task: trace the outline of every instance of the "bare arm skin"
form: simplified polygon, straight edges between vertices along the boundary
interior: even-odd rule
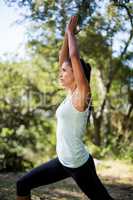
[[[60,51],[59,52],[59,62],[60,68],[61,66],[65,60],[68,60],[70,58],[69,55],[68,38],[67,32],[65,32],[63,43],[63,44]],[[77,30],[76,30],[74,34],[77,34],[80,30],[81,29]]]
[[[63,44],[60,51],[59,52],[59,63],[60,67],[61,67],[64,61],[69,59],[70,58],[69,55],[69,51],[68,40],[68,36],[66,31],[65,33],[63,43]],[[77,30],[76,30],[74,34],[77,34],[80,30],[81,29]]]
[[[74,29],[77,24],[77,19],[75,15],[74,17],[72,17],[70,22],[69,23],[67,28],[68,42],[69,50],[69,54],[72,64],[73,71],[75,79],[77,86],[80,91],[87,90],[88,88],[88,82],[86,78],[81,64],[80,59],[78,48],[75,35],[74,34]]]
[[[81,64],[80,59],[80,58],[77,45],[75,35],[73,33],[69,32],[68,35],[69,50],[69,54],[71,59],[74,76],[77,84],[77,86],[80,90],[80,88],[82,89],[87,86],[88,86],[88,82],[85,76],[84,71]]]
[[[68,41],[67,33],[65,32],[63,44],[59,53],[59,63],[60,69],[64,61],[68,59],[69,58],[69,54]]]
[[[91,97],[91,91],[90,84],[89,84],[87,79],[84,73],[84,71],[80,61],[80,57],[77,44],[75,35],[74,34],[74,30],[77,24],[77,18],[76,16],[72,16],[70,21],[67,27],[68,43],[69,51],[69,55],[71,60],[74,76],[77,86],[77,88],[78,100],[76,101],[73,100],[74,105],[78,107],[76,108],[80,111],[85,111],[83,110],[87,107]]]

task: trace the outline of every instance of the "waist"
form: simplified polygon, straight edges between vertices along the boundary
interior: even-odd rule
[[[88,152],[85,148],[84,145],[78,146],[80,147],[74,146],[70,147],[65,144],[64,146],[62,142],[62,145],[57,144],[56,149],[57,154],[61,163],[65,166],[74,168],[77,167],[81,166],[89,157],[89,153]]]

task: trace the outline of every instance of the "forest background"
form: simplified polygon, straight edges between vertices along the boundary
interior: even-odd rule
[[[55,112],[58,106],[65,96],[65,92],[60,86],[58,81],[59,69],[58,55],[63,41],[66,25],[71,15],[78,15],[79,19],[79,24],[81,31],[76,35],[81,55],[85,60],[91,64],[92,70],[91,84],[93,104],[93,108],[84,141],[87,149],[92,153],[95,158],[100,159],[110,157],[115,159],[117,158],[133,162],[133,63],[133,1],[124,1],[95,0],[91,1],[83,0],[68,0],[64,1],[60,0],[51,1],[45,0],[3,0],[7,6],[24,11],[17,20],[16,23],[28,23],[27,33],[28,39],[25,48],[26,57],[22,59],[18,59],[19,55],[16,51],[13,59],[5,56],[4,60],[0,59],[0,156],[0,171],[22,171],[30,168],[44,161],[46,161],[56,156],[56,119]]]

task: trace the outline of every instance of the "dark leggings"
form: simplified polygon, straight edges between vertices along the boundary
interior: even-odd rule
[[[95,165],[92,157],[90,154],[89,158],[86,163],[81,166],[77,168],[72,168],[66,167],[62,165],[57,157],[33,169],[20,178],[18,179],[16,185],[17,189],[16,191],[18,196],[30,196],[31,189],[44,185],[47,185],[64,179],[70,177],[72,177],[75,181],[79,187],[84,193],[89,198],[92,200],[100,200],[98,199],[107,200],[112,200],[114,199],[110,196],[98,177],[96,173]]]

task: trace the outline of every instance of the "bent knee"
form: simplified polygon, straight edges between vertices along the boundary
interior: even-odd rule
[[[23,178],[19,178],[18,180],[17,178],[16,185],[17,191],[18,191],[22,188],[24,187],[25,183],[24,179]]]

